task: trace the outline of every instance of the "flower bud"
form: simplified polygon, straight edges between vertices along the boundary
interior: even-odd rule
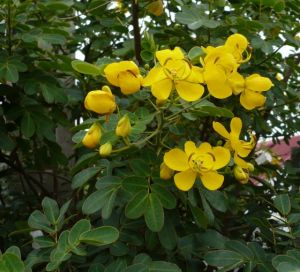
[[[284,78],[282,74],[281,73],[277,73],[276,76],[275,76],[278,81],[282,81]]]
[[[94,123],[89,129],[85,135],[82,141],[82,144],[86,147],[91,149],[96,147],[98,145],[102,135],[100,126],[98,123]]]
[[[248,170],[251,172],[255,171],[254,170],[254,165],[251,163],[247,163],[248,167]]]
[[[237,180],[242,184],[246,184],[247,183],[249,178],[249,174],[246,172],[245,172],[243,168],[237,165],[236,165],[233,170],[234,176],[236,179]]]
[[[84,105],[87,110],[90,110],[95,112],[99,114],[111,114],[116,108],[115,96],[112,94],[110,89],[108,86],[104,86],[101,90],[90,91],[85,98]]]
[[[172,169],[171,169],[163,162],[162,164],[161,162],[160,169],[160,178],[164,180],[168,180],[169,179],[173,176],[174,172]]]
[[[110,142],[106,142],[106,143],[100,146],[99,151],[100,156],[105,157],[109,156],[111,154],[112,150],[112,144]]]
[[[117,136],[126,137],[131,133],[132,126],[131,128],[131,126],[129,117],[126,115],[119,120],[119,121],[116,128],[115,132]]]

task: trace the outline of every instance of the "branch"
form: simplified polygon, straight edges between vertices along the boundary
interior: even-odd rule
[[[139,10],[138,1],[134,0],[132,0],[132,20],[134,39],[135,53],[135,57],[139,65],[143,64],[142,63],[141,54],[141,37],[139,23]]]

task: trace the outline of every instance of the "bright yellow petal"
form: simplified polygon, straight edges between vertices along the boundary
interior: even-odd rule
[[[156,57],[161,65],[164,66],[167,60],[170,59],[175,59],[173,60],[180,59],[184,59],[184,55],[180,48],[176,46],[174,50],[167,49],[161,50],[156,52]]]
[[[175,184],[177,188],[183,191],[187,191],[191,189],[192,188],[194,184],[196,179],[197,173],[190,169],[187,170],[183,172],[177,173],[174,177]]]
[[[230,136],[228,132],[225,128],[221,123],[217,122],[214,121],[213,124],[213,129],[219,134],[226,139],[229,139]]]
[[[188,82],[186,81],[176,81],[175,83],[175,87],[178,93],[181,98],[187,101],[195,101],[199,99],[203,94],[204,92],[204,88],[201,84]]]
[[[87,110],[90,110],[95,112],[99,114],[109,114],[113,112],[116,108],[115,97],[110,93],[100,90],[96,90],[94,91],[90,91],[85,98],[84,105]]]
[[[180,149],[176,148],[174,148],[167,152],[164,156],[164,163],[171,169],[178,171],[184,171],[190,168],[189,166],[188,159],[188,158],[185,152]]]
[[[209,172],[205,172],[201,173],[200,177],[203,184],[205,188],[206,188],[209,190],[215,190],[219,189],[222,185],[224,180],[224,176],[220,174],[219,174],[215,171],[207,171]]]
[[[218,147],[213,147],[213,154],[215,158],[214,166],[213,169],[216,170],[221,168],[225,166],[229,163],[230,159],[230,152],[228,149],[223,147],[217,146]]]
[[[130,72],[126,71],[124,71],[119,73],[119,85],[122,93],[126,95],[132,94],[140,90],[141,84],[141,79]]]
[[[244,91],[245,87],[245,81],[242,75],[237,72],[234,72],[228,77],[228,81],[232,89],[234,94],[236,95]]]
[[[201,144],[198,148],[198,152],[202,154],[203,154],[207,153],[212,152],[212,148],[210,144],[207,142],[205,142]]]
[[[236,117],[233,117],[230,123],[231,132],[230,135],[231,137],[229,138],[234,139],[239,139],[240,134],[241,132],[242,126],[242,122],[240,118]]]
[[[240,102],[243,107],[248,110],[251,110],[257,107],[264,105],[266,98],[262,95],[259,93],[249,90],[246,89],[240,96]]]
[[[173,87],[173,83],[171,79],[167,78],[166,78],[162,80],[154,83],[151,88],[151,91],[154,97],[155,97],[159,100],[166,100],[169,96],[171,92]]]
[[[270,79],[266,77],[263,77],[258,74],[254,74],[246,78],[245,82],[246,88],[247,89],[258,92],[268,91],[273,85]]]
[[[234,156],[234,160],[235,164],[236,164],[241,167],[245,169],[248,169],[248,165],[246,161],[239,157],[237,153],[235,151]]]
[[[104,73],[107,79],[112,85],[120,87],[119,86],[119,73],[125,71],[131,71],[134,75],[138,75],[139,73],[139,69],[136,64],[132,61],[120,61],[122,62],[108,64],[105,68],[104,71]]]
[[[192,66],[190,73],[190,74],[186,80],[187,81],[197,83],[203,83],[204,81],[203,77],[203,73],[204,69],[197,66]]]
[[[204,74],[204,80],[207,85],[210,94],[215,97],[219,99],[223,99],[228,97],[232,94],[232,90],[230,87],[229,83],[227,82],[227,78],[224,71],[220,68],[215,65],[212,65],[207,68],[206,67],[203,76]]]
[[[236,49],[237,50],[241,52],[242,52],[246,49],[248,45],[248,41],[246,37],[240,34],[236,33],[237,34],[233,34],[228,37],[225,43],[225,46],[229,46]]]
[[[151,86],[153,84],[166,78],[166,76],[164,72],[162,67],[155,67],[151,69],[146,77],[143,79],[142,84],[144,86]]]
[[[187,153],[188,158],[189,158],[191,154],[195,153],[197,150],[197,148],[194,142],[190,141],[187,141],[184,146],[185,150],[186,155]]]
[[[252,150],[254,146],[254,145],[251,144],[251,143],[243,141],[244,140],[240,140],[239,142],[240,143],[236,145],[235,148],[236,153],[241,157],[247,157],[250,153]]]

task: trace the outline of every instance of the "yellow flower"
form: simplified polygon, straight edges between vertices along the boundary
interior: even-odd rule
[[[147,6],[147,10],[150,11],[148,12],[156,16],[158,16],[162,15],[162,14],[164,10],[163,4],[162,0],[156,0],[152,2]]]
[[[132,61],[119,61],[121,62],[108,64],[104,70],[104,73],[107,79],[111,84],[115,86],[120,87],[122,93],[126,95],[132,94],[140,90],[142,77],[141,77],[139,69],[137,65]]]
[[[86,147],[91,149],[96,147],[98,145],[102,135],[100,126],[98,123],[94,123],[89,129],[85,135],[82,141],[82,144]]]
[[[131,126],[129,117],[126,115],[122,117],[118,122],[115,132],[117,136],[126,137],[131,133],[132,126],[131,128]]]
[[[87,110],[90,110],[95,112],[99,114],[111,114],[116,108],[115,98],[110,89],[108,86],[104,86],[101,90],[90,91],[87,95],[84,102],[84,105]]]
[[[161,162],[160,169],[160,178],[164,180],[167,180],[171,178],[174,174],[174,170],[170,169],[164,162],[162,164]]]
[[[157,66],[151,69],[148,75],[144,78],[143,82],[143,86],[151,86],[151,90],[152,94],[156,97],[158,101],[163,101],[168,99],[172,90],[175,89],[181,98],[187,101],[194,101],[199,99],[203,94],[204,88],[201,84],[203,81],[202,73],[202,69],[196,66],[192,66],[188,60],[186,60],[183,53],[179,47],[177,47],[173,50],[168,49],[157,51],[156,53],[156,57],[158,60],[160,65]]]
[[[224,46],[226,47],[228,51],[230,51],[238,63],[242,63],[246,62],[251,58],[251,54],[248,54],[248,52],[246,50],[248,46],[249,44],[247,38],[240,34],[236,33],[228,37],[226,41]],[[243,57],[243,53],[246,51],[247,55],[245,59]]]
[[[99,153],[102,157],[106,157],[110,155],[112,151],[112,144],[109,142],[104,143],[106,144],[101,145],[99,149]]]
[[[178,148],[171,149],[164,156],[164,163],[171,169],[180,172],[174,175],[175,186],[182,191],[187,191],[193,187],[197,176],[199,176],[204,186],[210,190],[215,190],[221,187],[225,177],[216,171],[229,163],[230,159],[230,154],[229,150],[223,147],[213,147],[207,142],[203,143],[198,147],[196,147],[195,143],[191,141],[187,141],[185,144],[185,152]]]
[[[221,123],[217,122],[213,122],[213,127],[215,131],[227,140],[225,146],[229,148],[230,150],[234,151],[234,160],[236,164],[244,168],[248,168],[247,163],[242,159],[239,157],[247,157],[255,146],[255,142],[254,135],[250,134],[251,140],[248,142],[239,139],[242,127],[242,122],[240,118],[236,117],[233,117],[230,123],[231,132],[229,133]]]
[[[261,93],[269,90],[273,85],[270,79],[266,77],[263,77],[258,74],[253,74],[245,79],[245,88],[240,97],[240,102],[243,107],[248,110],[251,110],[257,107],[263,106],[265,102],[266,98],[266,97],[261,94]]]
[[[224,46],[216,47],[209,46],[208,48],[203,48],[206,53],[205,59],[199,58],[204,68],[203,76],[209,92],[211,95],[217,98],[222,99],[226,98],[232,95],[232,89],[230,84],[228,78],[237,72],[238,64],[232,53]]]
[[[246,184],[248,182],[249,178],[249,174],[248,169],[244,169],[240,166],[236,165],[233,170],[234,175],[235,179],[239,181],[242,184]]]

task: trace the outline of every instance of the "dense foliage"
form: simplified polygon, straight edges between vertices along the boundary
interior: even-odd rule
[[[292,0],[231,1],[221,0],[193,1],[186,0],[158,1],[147,0],[117,1],[94,0],[90,1],[56,0],[35,1],[4,0],[0,4],[0,204],[0,272],[39,271],[171,271],[298,271],[300,266],[300,242],[299,153],[296,149],[290,161],[278,165],[274,159],[272,163],[256,164],[255,143],[271,137],[277,143],[282,136],[287,141],[300,129],[298,84],[299,74],[299,6]],[[228,51],[223,51],[210,64],[208,46],[222,46],[233,33],[241,33],[250,42],[241,51],[240,60],[230,62],[234,68],[228,70]],[[253,73],[273,82],[264,81],[263,94],[267,101],[252,99],[238,86],[254,87],[249,78]],[[182,168],[189,151],[183,152],[185,144],[194,150],[193,141],[198,146],[208,141],[214,148],[202,157],[193,157],[193,164]],[[225,151],[231,138],[219,128],[223,124],[229,133],[236,116],[242,121],[242,129],[233,136],[251,148],[243,153],[236,141],[231,143],[231,151]],[[188,80],[196,94],[192,97],[179,86],[189,77],[178,78],[181,66],[193,70],[197,76]],[[225,179],[221,183],[210,185],[217,178],[203,179],[203,164],[216,171]],[[189,168],[197,174],[196,182],[185,188],[186,175],[179,183],[175,177]],[[167,83],[154,88],[160,72],[167,70]],[[215,81],[232,92],[222,98]],[[228,79],[234,69],[246,79],[236,76],[230,86]],[[165,90],[171,84],[177,87],[169,97]],[[79,52],[84,56],[84,61],[74,60]],[[211,166],[211,157],[216,158],[218,166]],[[281,53],[287,45],[290,51],[287,56]],[[223,73],[219,67],[226,70],[226,80],[222,80]],[[116,66],[121,61],[126,61],[122,67]]]

